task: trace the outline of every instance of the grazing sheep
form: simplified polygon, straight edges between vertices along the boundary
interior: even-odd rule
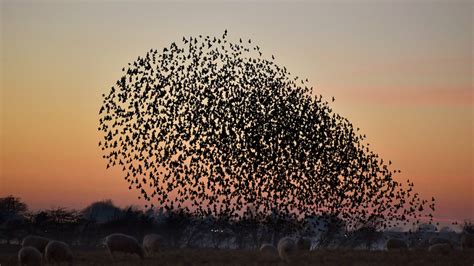
[[[461,249],[464,250],[470,249],[474,249],[474,234],[470,234],[466,232],[463,232],[461,236]]]
[[[142,246],[138,242],[134,237],[127,235],[119,233],[115,233],[106,237],[105,243],[113,260],[114,258],[114,252],[121,252],[126,253],[137,254],[140,258],[144,259],[144,254]]]
[[[385,244],[386,251],[387,250],[399,250],[406,249],[408,248],[406,243],[405,242],[405,241],[398,239],[388,239]]]
[[[453,245],[452,247],[451,243],[440,243],[429,246],[429,250],[430,252],[434,252],[444,254],[446,254],[453,250]]]
[[[296,243],[297,249],[301,251],[309,251],[311,247],[311,240],[310,240],[306,238],[299,238]]]
[[[155,252],[159,252],[163,247],[164,243],[164,239],[161,235],[155,234],[147,234],[143,239],[143,247],[145,254],[151,255]]]
[[[262,255],[263,256],[268,257],[275,256],[279,255],[278,254],[277,248],[274,245],[266,243],[267,244],[262,244],[262,245],[259,250]]]
[[[436,237],[431,237],[428,242],[430,246],[438,244],[449,244],[451,243],[450,240],[444,238]]]
[[[45,258],[48,263],[52,263],[53,262],[55,263],[68,262],[71,266],[73,261],[73,256],[71,250],[67,244],[63,242],[59,241],[50,241],[46,247],[45,252]]]
[[[289,262],[291,257],[294,256],[296,249],[296,245],[293,239],[292,239],[288,237],[283,237],[285,238],[280,239],[278,243],[278,247],[277,247],[279,255],[282,260],[286,262]]]
[[[39,251],[44,254],[45,250],[46,247],[50,240],[50,239],[44,237],[32,235],[27,235],[22,241],[22,247],[33,247],[37,249]]]
[[[41,266],[42,264],[42,255],[40,251],[36,248],[34,247],[28,246],[20,249],[18,253],[18,257],[19,265],[22,266]]]

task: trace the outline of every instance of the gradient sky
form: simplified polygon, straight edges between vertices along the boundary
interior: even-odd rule
[[[403,172],[395,177],[402,182],[408,178],[415,182],[415,188],[425,198],[437,197],[436,218],[442,221],[474,219],[474,144],[473,121],[474,115],[473,84],[473,2],[440,1],[326,2],[227,2],[223,3],[211,2],[96,2],[88,1],[47,2],[1,1],[1,43],[0,196],[11,194],[21,197],[33,209],[61,206],[80,208],[93,201],[110,198],[119,205],[142,204],[137,198],[138,193],[130,193],[118,169],[107,170],[98,147],[98,111],[101,105],[101,94],[107,92],[120,76],[122,67],[153,47],[159,50],[184,36],[207,35],[220,35],[228,28],[230,39],[250,38],[263,49],[264,55],[275,55],[277,64],[286,66],[292,74],[308,78],[318,93],[329,99],[334,96],[333,110],[346,117],[366,135],[372,149]]]

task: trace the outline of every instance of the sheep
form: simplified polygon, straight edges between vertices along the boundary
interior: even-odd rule
[[[37,249],[39,251],[44,254],[45,250],[46,247],[50,240],[50,239],[44,237],[32,235],[27,235],[22,241],[22,247],[33,247]]]
[[[145,254],[151,255],[152,253],[160,251],[163,247],[164,243],[164,239],[161,235],[155,234],[147,234],[143,239],[143,247]]]
[[[440,243],[436,244],[430,245],[429,250],[431,252],[435,252],[443,254],[446,254],[453,250],[453,247],[451,243]]]
[[[406,249],[408,248],[406,243],[402,240],[398,239],[388,239],[385,244],[386,251],[387,250],[399,250]]]
[[[19,265],[22,266],[41,266],[42,264],[42,255],[40,251],[36,248],[34,247],[28,246],[20,249],[18,253],[18,257]]]
[[[66,243],[59,241],[50,241],[46,247],[45,252],[45,258],[48,263],[56,262],[54,263],[68,262],[71,266],[73,262],[73,256],[70,248]]]
[[[306,238],[299,238],[296,242],[297,249],[301,251],[309,251],[311,247],[311,240],[310,240]]]
[[[461,236],[461,248],[462,250],[473,249],[474,247],[474,234],[470,234],[466,232],[463,232]]]
[[[280,239],[277,247],[279,255],[282,260],[286,262],[289,262],[291,257],[294,256],[296,249],[296,245],[294,240],[288,237],[283,237],[285,238]]]
[[[142,260],[144,257],[144,252],[142,247],[134,237],[127,235],[119,233],[113,233],[115,234],[108,235],[105,240],[105,243],[113,260],[114,258],[114,252],[121,252],[126,253],[137,254]]]
[[[451,243],[448,239],[437,237],[431,237],[428,242],[430,246],[438,244],[447,244]]]
[[[277,249],[274,245],[266,243],[264,245],[263,243],[259,250],[261,255],[264,257],[273,257],[278,255],[278,253]]]

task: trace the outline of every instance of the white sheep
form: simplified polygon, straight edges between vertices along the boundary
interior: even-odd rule
[[[34,247],[28,246],[20,249],[18,253],[18,257],[19,265],[22,266],[41,266],[42,264],[42,255],[40,251],[36,248]]]
[[[285,237],[281,239],[280,239],[278,243],[277,250],[278,248],[278,253],[281,259],[286,262],[289,262],[291,257],[295,255],[296,249],[296,245],[294,240],[289,237]]]
[[[301,251],[309,251],[311,247],[311,240],[306,238],[299,238],[296,242],[297,249]]]
[[[274,245],[266,243],[260,247],[259,251],[261,255],[262,259],[267,260],[271,260],[277,258],[278,258],[278,253],[277,249]]]
[[[398,239],[388,239],[385,244],[386,251],[387,250],[397,250],[406,249],[408,248],[406,243],[405,242],[405,241]]]
[[[27,235],[22,241],[22,247],[33,247],[37,249],[39,251],[44,254],[45,250],[46,247],[50,240],[50,239],[44,237],[33,235]]]
[[[451,243],[450,240],[444,238],[436,237],[431,237],[428,242],[430,246],[438,244],[449,244]]]
[[[106,237],[105,243],[113,260],[114,258],[114,253],[117,252],[136,254],[141,258],[144,259],[144,254],[142,246],[138,242],[134,237],[127,235],[119,233],[115,233]]]
[[[463,232],[461,235],[461,248],[462,250],[473,249],[474,247],[474,234],[466,233],[468,232]]]
[[[144,252],[148,255],[150,255],[156,252],[158,252],[163,248],[164,244],[164,239],[161,235],[155,234],[147,234],[143,239],[143,246]]]
[[[45,258],[48,263],[55,263],[68,262],[70,266],[73,262],[73,256],[70,248],[66,243],[59,241],[50,241],[46,247],[45,252]]]
[[[430,252],[434,252],[444,254],[446,254],[453,250],[453,247],[451,243],[439,243],[430,246],[429,249]]]

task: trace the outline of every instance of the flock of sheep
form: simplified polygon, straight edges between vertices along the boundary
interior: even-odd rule
[[[22,244],[22,248],[19,250],[18,255],[19,265],[24,266],[31,266],[42,265],[43,255],[46,261],[51,262],[60,262],[67,261],[72,266],[73,256],[71,250],[67,244],[63,242],[59,241],[51,240],[50,239],[38,236],[28,236],[23,239]]]
[[[31,235],[24,238],[22,242],[22,247],[18,253],[19,266],[34,266],[43,264],[43,260],[49,263],[59,263],[66,262],[72,265],[73,261],[73,255],[69,246],[64,242],[53,240],[44,237]],[[115,253],[119,252],[124,253],[135,254],[143,259],[145,255],[149,256],[163,248],[164,240],[162,236],[155,234],[149,234],[144,237],[141,245],[135,237],[119,233],[114,233],[106,237],[103,243],[107,248],[113,260],[115,260]],[[285,237],[279,240],[277,247],[270,244],[263,244],[260,249],[260,253],[263,258],[276,258],[279,256],[281,260],[288,262],[301,251],[309,251],[311,248],[311,240],[304,238],[294,239],[289,237]],[[449,240],[437,237],[432,237],[429,241],[429,251],[443,253],[448,252],[453,249],[453,245]],[[385,244],[386,250],[398,250],[409,249],[405,241],[398,239],[388,239]],[[470,234],[464,234],[461,238],[461,249],[474,248],[474,235]]]
[[[18,253],[19,266],[32,266],[43,265],[43,257],[46,262],[53,263],[57,263],[68,262],[71,266],[73,262],[73,256],[70,247],[64,242],[53,240],[44,237],[31,235],[24,238],[22,242],[22,247]],[[161,249],[164,241],[160,235],[154,234],[149,234],[144,237],[142,246],[135,237],[119,233],[115,233],[108,236],[104,239],[104,243],[113,259],[115,259],[114,253],[118,252],[135,254],[143,259],[147,253],[149,255]]]

